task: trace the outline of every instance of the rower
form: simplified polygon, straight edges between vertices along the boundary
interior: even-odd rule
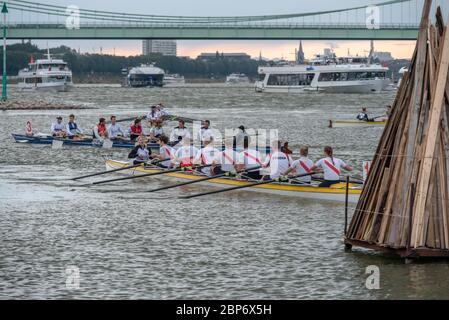
[[[171,167],[173,167],[177,164],[179,164],[181,168],[182,167],[191,167],[194,159],[199,151],[198,149],[190,144],[190,140],[189,138],[185,138],[181,141],[182,145],[182,146],[177,149],[171,162]]]
[[[272,150],[270,156],[266,158],[266,159],[262,165],[264,168],[269,167],[270,171],[270,179],[276,179],[283,174],[286,170],[290,168],[293,161],[289,155],[284,152],[280,151],[281,147],[281,141],[274,141],[271,146]]]
[[[363,107],[361,112],[358,114],[356,118],[360,121],[369,121],[369,118],[367,113],[367,109],[364,107]]]
[[[130,127],[128,131],[129,131],[129,133],[131,141],[135,141],[141,134],[142,136],[143,131],[141,123],[141,119],[137,118],[138,119],[135,119],[133,124]]]
[[[198,141],[200,141],[201,145],[203,142],[203,136],[208,136],[214,138],[214,136],[212,131],[210,128],[210,122],[209,120],[205,120],[203,121],[202,122],[202,126],[199,132],[198,133]]]
[[[164,131],[162,127],[162,120],[160,119],[156,119],[158,120],[153,121],[153,125],[150,129],[149,133],[151,141],[152,140],[156,140],[159,136],[164,135]]]
[[[159,103],[157,106],[157,111],[158,111],[160,115],[160,119],[163,120],[164,120],[163,118],[167,116],[169,116],[169,112],[168,112],[163,104],[164,103]]]
[[[82,131],[75,121],[75,116],[74,114],[70,114],[69,117],[69,121],[67,124],[66,129],[67,135],[69,139],[81,139],[82,137]]]
[[[248,133],[246,131],[244,126],[242,125],[241,124],[238,128],[238,133],[235,135],[234,140],[233,146],[235,149],[242,150],[243,146],[243,141],[245,137],[249,137]]]
[[[289,149],[289,145],[288,141],[286,141],[281,148],[281,151],[289,155],[293,153],[291,149]]]
[[[308,158],[308,153],[309,151],[307,146],[302,146],[299,151],[300,153],[300,159],[293,161],[293,162],[290,168],[286,170],[283,174],[284,176],[288,176],[289,174],[294,173],[294,175],[300,175],[312,173],[311,169],[313,166],[313,161]],[[293,180],[292,182],[295,183],[297,182],[301,184],[310,184],[312,179],[311,174],[306,176],[300,177]]]
[[[108,132],[106,126],[106,122],[105,118],[101,118],[100,117],[99,122],[94,128],[93,133],[94,138],[99,139],[99,140],[106,139],[108,136]]]
[[[110,117],[111,122],[109,126],[108,127],[107,131],[109,139],[113,141],[116,140],[124,140],[124,139],[126,136],[125,132],[123,130],[120,125],[116,121],[116,115],[115,117],[114,115]]]
[[[202,166],[211,165],[216,157],[220,154],[220,151],[213,146],[214,141],[213,137],[208,135],[203,135],[203,141],[204,147],[199,150],[195,157],[193,161],[194,164],[198,164]],[[203,167],[199,170],[203,173],[209,175],[214,174],[210,167]]]
[[[140,136],[138,140],[138,143],[131,151],[127,157],[131,159],[134,158],[133,164],[135,164],[146,163],[151,157],[151,149],[148,147],[146,138],[144,136]]]
[[[150,113],[149,111],[146,117],[147,121],[151,124],[156,120],[159,120],[161,117],[161,115],[156,105],[152,105],[151,108]]]
[[[211,172],[216,175],[221,174],[227,172],[231,172],[235,173],[235,167],[237,159],[238,153],[234,150],[233,145],[234,141],[230,139],[224,140],[224,149],[217,156],[212,163]]]
[[[244,175],[249,178],[257,180],[261,178],[260,171],[253,169],[262,165],[261,158],[259,151],[249,148],[249,137],[245,137],[243,143],[243,151],[238,154],[235,168],[237,172],[238,171],[247,170],[251,170],[250,172],[246,172]]]
[[[332,185],[340,182],[341,168],[349,172],[353,170],[350,166],[346,164],[343,160],[333,157],[333,149],[329,146],[324,147],[324,153],[325,157],[319,160],[314,164],[310,170],[313,171],[320,169],[324,171],[324,181],[319,184],[319,187],[329,187]]]
[[[66,127],[62,122],[62,117],[60,116],[59,115],[56,119],[57,121],[51,125],[51,129],[50,131],[53,137],[57,137],[64,138],[66,137]]]
[[[173,148],[167,145],[168,141],[169,141],[168,137],[164,135],[160,135],[157,140],[157,143],[160,145],[159,154],[154,156],[154,158],[156,158],[160,160],[164,160],[166,161],[159,162],[157,165],[164,168],[168,168],[170,166],[171,160],[173,160],[175,152]]]
[[[171,132],[170,137],[170,142],[173,144],[177,143],[183,139],[184,138],[189,138],[190,140],[190,134],[189,130],[185,127],[185,121],[181,119],[178,122],[178,126],[174,128]]]

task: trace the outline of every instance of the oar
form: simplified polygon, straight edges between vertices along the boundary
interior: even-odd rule
[[[184,117],[175,115],[166,115],[162,117],[164,119],[162,120],[175,121],[183,120],[188,123],[198,122],[201,121],[201,120]]]
[[[147,173],[140,175],[135,175],[131,176],[112,179],[97,181],[83,185],[81,186],[86,186],[102,184],[112,182],[127,180],[145,177],[160,175],[170,173],[176,172],[183,171],[187,170],[187,168],[174,168],[176,169],[165,170],[153,173]],[[206,166],[202,166],[190,167],[193,169],[208,167],[212,165],[204,165]]]
[[[146,117],[146,115],[142,116],[137,116],[126,118],[116,120],[116,122],[120,122],[131,121],[138,119],[145,119]],[[106,121],[107,124],[111,123],[110,119],[109,121]]]
[[[131,165],[116,169],[103,171],[95,173],[85,175],[72,178],[69,180],[77,180],[84,179],[84,178],[96,176],[106,174],[120,171],[137,167],[142,166],[145,164],[143,163],[138,163],[140,164]]]
[[[179,187],[191,184],[197,183],[214,179],[225,176],[229,176],[231,174],[228,172],[227,172],[220,174],[206,177],[195,180],[185,182],[177,184],[166,186],[146,191],[149,192],[155,192],[168,189]],[[247,170],[243,170],[236,172],[236,174],[241,173],[246,171]],[[260,169],[260,165],[257,167],[251,169],[253,170]]]
[[[364,183],[363,181],[357,180],[352,180],[352,178],[349,182],[354,184],[358,184],[363,185]],[[317,181],[324,181],[324,178],[318,177],[312,177],[312,180]],[[340,179],[340,182],[346,182],[346,179]]]
[[[185,196],[181,196],[178,198],[187,199],[208,195],[225,192],[254,186],[266,184],[274,182],[281,181],[278,179],[269,179],[269,180],[258,182],[251,183],[240,186],[233,187],[225,189],[218,190],[201,193]],[[314,172],[310,172],[312,173],[307,173],[294,176],[289,178],[289,179],[301,177],[311,175],[316,173]]]

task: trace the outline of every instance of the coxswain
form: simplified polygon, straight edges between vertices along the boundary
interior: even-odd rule
[[[210,175],[215,173],[211,170],[211,166],[215,159],[220,153],[220,151],[214,147],[214,141],[213,137],[208,135],[203,135],[203,142],[204,146],[199,151],[194,158],[193,163],[201,166],[200,171],[205,174]]]
[[[160,135],[157,140],[157,142],[160,146],[159,150],[159,154],[153,156],[156,158],[160,160],[165,160],[160,162],[157,165],[164,168],[168,168],[169,167],[172,160],[173,160],[175,151],[172,147],[168,146],[168,141],[169,141],[168,137],[164,135]]]
[[[223,149],[214,160],[212,163],[211,172],[215,175],[227,172],[231,172],[235,173],[235,166],[237,161],[238,153],[234,150],[233,145],[234,140],[230,139],[226,139],[224,142],[224,147]]]
[[[159,136],[164,135],[164,131],[162,127],[162,120],[158,119],[153,122],[153,126],[150,128],[149,135],[151,140],[156,140]]]
[[[137,138],[143,134],[143,131],[141,123],[141,119],[137,118],[138,119],[135,119],[133,124],[129,127],[129,134],[131,141],[136,141]]]
[[[50,131],[52,136],[55,137],[65,138],[66,136],[66,126],[62,123],[62,119],[63,120],[61,116],[58,116],[56,119],[57,121],[53,123],[52,123]]]
[[[203,121],[202,122],[202,126],[199,132],[197,137],[199,142],[202,144],[203,140],[203,136],[213,137],[211,138],[214,139],[214,136],[212,131],[210,128],[210,122],[209,120],[205,120]]]
[[[140,136],[138,139],[138,144],[134,147],[130,153],[129,152],[128,158],[132,159],[134,158],[133,164],[136,164],[145,163],[150,160],[151,156],[151,149],[148,147],[146,138],[144,136]]]
[[[280,177],[286,170],[290,168],[293,161],[289,154],[284,153],[280,150],[282,145],[280,141],[274,141],[271,146],[271,152],[270,156],[266,158],[262,165],[265,168],[269,167],[270,173],[270,179],[276,179]]]
[[[196,156],[199,151],[198,149],[190,144],[190,139],[188,138],[184,138],[181,142],[182,146],[177,149],[171,162],[171,167],[175,167],[173,166],[178,165],[181,167],[191,167],[193,163],[193,160]]]
[[[99,121],[100,122],[96,125],[95,126],[93,130],[93,134],[94,138],[101,140],[106,139],[108,136],[108,132],[106,126],[106,122],[105,118],[100,118]]]
[[[242,150],[243,148],[243,141],[245,137],[249,137],[248,133],[246,131],[244,126],[242,125],[241,124],[238,128],[238,131],[234,138],[234,140],[233,147],[237,150]]]
[[[299,159],[292,162],[291,167],[286,170],[283,174],[283,176],[287,176],[293,173],[294,176],[299,175],[309,174],[313,171],[311,169],[313,166],[313,161],[308,158],[308,153],[309,151],[307,146],[302,146],[299,151],[300,155]],[[292,181],[293,183],[297,182],[301,184],[310,184],[312,179],[312,175],[307,175],[300,177],[296,178]]]
[[[257,180],[261,178],[260,171],[255,169],[262,166],[261,157],[259,151],[249,148],[249,137],[245,137],[243,143],[243,150],[238,154],[235,168],[237,172],[238,171],[247,170],[244,174],[246,177]]]
[[[178,126],[174,128],[171,132],[170,137],[170,142],[173,144],[177,143],[183,139],[184,138],[189,138],[190,140],[190,134],[189,130],[185,127],[185,121],[181,119],[178,122]]]
[[[75,121],[75,116],[74,114],[70,114],[69,116],[69,120],[66,126],[66,130],[68,138],[71,139],[82,139],[82,131]]]
[[[350,166],[346,164],[343,160],[333,157],[333,150],[329,145],[324,148],[324,153],[325,157],[319,160],[314,164],[310,170],[313,171],[319,169],[323,170],[324,174],[324,181],[319,184],[319,187],[329,187],[332,185],[340,182],[341,168],[349,172],[353,170]]]
[[[108,135],[109,139],[113,141],[116,140],[125,140],[126,134],[119,124],[116,121],[116,115],[115,117],[114,115],[110,117],[111,122],[108,127],[107,130]]]
[[[358,114],[356,118],[360,121],[369,121],[369,118],[367,113],[367,109],[364,107],[363,107],[361,112]]]

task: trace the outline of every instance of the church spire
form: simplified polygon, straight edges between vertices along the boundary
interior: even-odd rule
[[[300,40],[299,49],[297,53],[297,64],[304,64],[304,53],[302,44],[302,40]]]

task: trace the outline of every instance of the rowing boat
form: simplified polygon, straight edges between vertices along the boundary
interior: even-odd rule
[[[329,120],[329,126],[330,128],[343,127],[382,127],[386,125],[387,121],[386,120],[382,120],[376,121],[378,120],[370,121],[362,121],[356,120],[358,121],[346,120]]]
[[[346,183],[339,183],[329,188],[325,188],[312,185],[301,185],[283,182],[274,182],[270,183],[246,188],[242,191],[249,191],[301,198],[305,198],[319,200],[324,200],[345,202]],[[222,177],[201,182],[197,184],[216,187],[237,186],[245,185],[249,181],[228,177]],[[157,177],[170,180],[185,181],[197,180],[204,177],[203,175],[186,172],[171,172]],[[149,168],[145,167],[139,167],[121,171],[123,173],[133,174],[146,173],[155,173],[164,170],[154,167]],[[355,204],[358,200],[361,192],[361,188],[350,185],[348,195],[348,201]],[[121,168],[129,165],[128,162],[112,160],[106,160],[106,169],[111,170]]]
[[[17,143],[40,144],[51,144],[55,141],[62,141],[64,145],[84,146],[97,147],[103,147],[103,141],[96,139],[89,138],[78,140],[71,139],[65,138],[59,138],[48,135],[42,134],[30,136],[26,135],[18,134],[12,134],[12,136]],[[113,141],[112,147],[119,148],[133,148],[136,144],[133,142],[127,142],[125,141],[121,142],[117,141]],[[150,146],[153,150],[160,147],[157,143],[151,143]]]
[[[62,141],[64,145],[84,146],[97,147],[102,147],[104,142],[99,140],[90,138],[86,139],[78,140],[63,138],[59,138],[44,134],[40,134],[31,136],[20,134],[14,134],[13,132],[12,136],[17,143],[36,144],[42,144],[49,145],[53,143],[53,141]],[[118,148],[133,148],[136,144],[133,142],[122,142],[114,141],[111,147]],[[148,143],[149,146],[153,152],[159,153],[159,144],[155,143]],[[255,149],[258,149],[261,153],[270,154],[270,147],[259,147]],[[179,144],[175,146],[175,150],[179,145]]]

